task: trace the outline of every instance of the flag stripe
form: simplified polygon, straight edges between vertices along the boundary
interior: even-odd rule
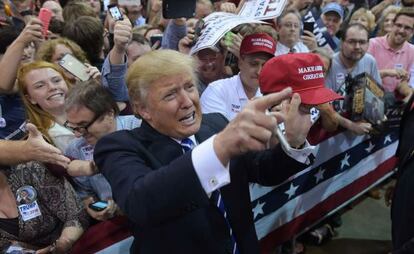
[[[262,249],[262,253],[268,253],[278,245],[292,238],[296,234],[324,217],[330,212],[344,204],[348,201],[353,199],[356,195],[360,194],[369,187],[378,181],[382,177],[390,173],[395,166],[397,161],[395,157],[393,157],[385,161],[374,170],[362,177],[356,180],[322,202],[318,204],[306,213],[299,216],[293,220],[281,226],[272,232],[268,233],[265,237],[261,239],[260,244]]]

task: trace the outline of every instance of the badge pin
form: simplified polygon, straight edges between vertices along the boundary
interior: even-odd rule
[[[37,198],[37,193],[33,186],[26,185],[19,188],[16,193],[17,198],[17,202],[21,205],[22,204],[29,204],[34,202]]]

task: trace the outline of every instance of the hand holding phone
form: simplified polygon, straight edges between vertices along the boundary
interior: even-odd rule
[[[288,150],[292,149],[291,148],[290,144],[287,141],[283,132],[281,128],[285,126],[282,124],[277,124],[272,134],[276,136],[282,146]],[[271,115],[271,112],[268,110],[265,111],[266,115]],[[268,144],[268,148],[270,145],[271,144]]]
[[[65,69],[67,71],[82,81],[86,81],[89,80],[90,76],[87,71],[88,67],[85,65],[80,61],[70,54],[67,54],[63,56],[63,58],[59,61],[59,65]]]
[[[91,209],[98,212],[102,211],[106,209],[108,205],[108,203],[104,201],[99,201],[91,203],[87,206]]]
[[[49,27],[50,21],[52,17],[52,13],[49,9],[43,8],[41,8],[39,13],[38,17],[42,23],[42,33],[44,38],[47,38],[47,32]]]
[[[108,10],[112,18],[116,21],[123,20],[123,15],[121,11],[116,4],[111,4],[109,5],[108,6]]]
[[[304,22],[303,25],[303,29],[304,31],[308,31],[312,33],[313,35],[314,27],[315,22]]]
[[[155,34],[150,37],[151,47],[153,47],[158,41],[158,46],[155,48],[159,48],[160,47],[162,42],[163,34]]]

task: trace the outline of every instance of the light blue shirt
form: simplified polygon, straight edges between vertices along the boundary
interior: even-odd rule
[[[73,179],[75,183],[75,188],[80,198],[84,199],[90,196],[95,196],[99,198],[99,200],[107,200],[112,198],[112,191],[110,186],[108,182],[101,173],[90,176],[84,176],[74,177]],[[93,157],[94,146],[88,144],[86,140],[82,137],[77,138],[70,143],[65,152],[65,155],[75,159],[81,160],[92,161]],[[116,119],[117,130],[128,130],[136,128],[141,125],[141,120],[132,115],[126,116],[117,116]]]

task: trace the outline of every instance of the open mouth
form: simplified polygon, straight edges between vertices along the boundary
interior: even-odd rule
[[[195,111],[193,111],[193,112],[178,120],[184,125],[192,125],[195,121]]]
[[[54,94],[50,96],[47,98],[48,100],[59,99],[65,96],[64,95],[63,93],[57,93],[55,94]]]

